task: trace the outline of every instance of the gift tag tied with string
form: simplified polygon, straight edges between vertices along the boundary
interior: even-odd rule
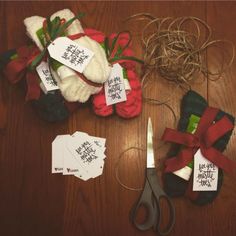
[[[93,52],[79,45],[72,41],[72,39],[80,38],[83,34],[70,35],[66,35],[66,31],[67,27],[71,25],[76,19],[79,19],[84,16],[84,13],[81,13],[67,21],[59,17],[55,17],[52,21],[48,18],[44,20],[42,28],[37,31],[37,35],[41,43],[44,47],[41,53],[34,58],[33,59],[29,66],[30,70],[34,70],[37,65],[39,65],[42,60],[46,57],[48,58],[48,62],[54,70],[60,66],[64,64],[82,73],[82,72],[85,67],[89,62],[93,55]]]

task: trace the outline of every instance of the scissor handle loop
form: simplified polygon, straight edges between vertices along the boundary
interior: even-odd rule
[[[151,190],[154,195],[155,201],[157,205],[158,212],[157,217],[157,221],[155,224],[155,230],[161,235],[166,235],[170,233],[170,232],[173,228],[175,221],[175,209],[171,200],[168,196],[163,190],[160,186],[156,172],[156,169],[154,168],[150,168],[152,169],[147,169],[147,177]],[[162,231],[161,227],[162,211],[160,205],[160,200],[164,198],[167,203],[169,211],[169,217],[168,222],[164,228],[163,229]]]
[[[148,230],[154,226],[156,219],[156,213],[157,207],[155,202],[153,201],[152,200],[152,191],[149,185],[148,181],[146,181],[143,191],[138,201],[132,208],[130,214],[130,218],[132,222],[136,227],[138,229],[142,231]],[[147,211],[146,217],[144,221],[145,222],[139,223],[137,221],[137,216],[139,209],[143,206]]]
[[[170,233],[174,226],[175,222],[175,209],[172,202],[169,197],[165,194],[160,196],[159,195],[159,199],[157,203],[158,204],[157,208],[159,209],[159,217],[157,222],[157,226],[155,230],[162,236],[167,235]],[[162,198],[167,202],[169,211],[169,217],[167,225],[163,228],[165,229],[161,229],[161,223],[162,211],[160,206],[159,203]]]

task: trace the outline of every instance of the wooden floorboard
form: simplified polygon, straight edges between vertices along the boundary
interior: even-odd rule
[[[166,107],[153,105],[144,102],[142,114],[138,117],[130,120],[125,120],[115,116],[104,118],[96,116],[89,105],[81,107],[65,121],[55,124],[48,123],[39,119],[31,105],[25,101],[25,95],[19,86],[12,86],[1,76],[0,88],[0,235],[8,236],[76,236],[120,236],[155,235],[154,231],[141,232],[134,228],[129,219],[129,212],[133,204],[139,196],[140,192],[125,190],[117,181],[115,177],[115,167],[121,152],[132,146],[145,148],[146,128],[147,117],[152,117],[154,129],[155,148],[157,149],[161,143],[160,139],[165,127],[177,128],[172,114]],[[159,17],[195,16],[208,22],[213,29],[213,38],[229,39],[236,44],[236,32],[234,28],[236,16],[236,2],[192,2],[176,1],[172,2],[144,1],[57,1],[28,1],[0,2],[0,52],[23,45],[28,41],[23,23],[24,18],[34,15],[48,16],[60,9],[69,8],[75,12],[85,12],[86,16],[81,20],[83,27],[95,28],[107,34],[127,29],[138,30],[137,25],[127,24],[123,22],[126,17],[141,12],[148,12]],[[225,174],[224,183],[219,195],[213,203],[202,207],[196,206],[188,199],[184,197],[173,200],[176,210],[176,224],[170,235],[175,236],[223,236],[236,236],[236,175]],[[107,138],[106,161],[103,175],[98,178],[84,182],[72,176],[64,176],[51,174],[51,144],[56,135],[65,134],[71,134],[77,130],[86,132],[93,135]],[[231,69],[227,71],[222,79],[216,82],[202,81],[202,75],[192,84],[192,88],[206,98],[210,104],[236,116],[235,81],[236,65],[234,61]],[[126,154],[120,165],[119,172],[123,181],[129,185],[136,187],[142,186],[144,180],[145,152],[133,150]],[[144,91],[149,95],[161,100],[170,94],[174,86],[163,81],[157,73],[155,77],[156,81]],[[179,120],[180,114],[180,103],[185,91],[177,89],[170,104]],[[219,55],[212,48],[207,51],[207,62],[210,68],[217,67],[217,59]],[[225,153],[231,159],[236,160],[235,135],[234,132]],[[142,48],[139,41],[140,35],[134,37],[133,47],[136,57],[142,57]],[[157,163],[166,157],[167,148],[155,151]]]

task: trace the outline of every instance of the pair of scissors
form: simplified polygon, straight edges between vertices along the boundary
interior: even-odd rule
[[[130,217],[132,222],[138,229],[143,231],[152,228],[156,231],[161,235],[165,235],[169,234],[173,227],[175,222],[175,210],[173,205],[170,199],[160,186],[159,178],[158,178],[155,166],[154,152],[153,147],[153,132],[152,125],[150,117],[148,120],[147,137],[147,151],[146,180],[143,191],[138,201],[133,207],[131,211]],[[169,217],[168,222],[162,230],[161,224],[162,218],[164,213],[160,206],[160,201],[166,201],[168,207],[169,213]],[[136,222],[138,212],[142,206],[147,210],[147,215],[144,222],[140,223]]]

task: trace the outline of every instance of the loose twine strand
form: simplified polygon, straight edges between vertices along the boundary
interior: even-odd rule
[[[141,148],[133,146],[126,149],[122,152],[120,154],[116,163],[115,168],[115,176],[118,183],[123,187],[128,190],[135,191],[140,191],[144,188],[140,187],[136,187],[136,188],[123,183],[120,178],[119,171],[120,162],[125,158],[125,154],[132,150],[138,150],[143,152],[147,150],[145,148]],[[166,144],[164,143],[160,145],[155,149],[155,152],[159,150],[165,146]],[[158,169],[162,168],[161,167],[160,159],[158,159],[157,168]],[[137,157],[140,155],[134,155]],[[129,155],[128,158],[130,157]]]
[[[205,21],[193,16],[173,18],[172,17],[160,18],[154,16],[148,13],[140,13],[131,16],[124,21],[127,22],[131,20],[141,21],[143,20],[148,21],[141,31],[141,40],[144,51],[144,59],[143,74],[141,84],[143,92],[143,96],[144,100],[149,103],[166,106],[171,112],[174,118],[175,123],[177,122],[177,118],[173,108],[168,103],[174,96],[177,90],[180,88],[184,90],[190,90],[192,81],[196,79],[199,74],[203,74],[203,82],[207,79],[212,81],[216,81],[220,79],[225,71],[232,65],[235,55],[235,49],[234,45],[231,41],[219,39],[215,40],[212,40],[212,29]],[[173,83],[175,86],[166,98],[162,100],[150,97],[145,94],[144,91],[148,84],[149,84],[158,78],[156,74],[159,74],[161,79],[163,79]],[[212,71],[208,69],[206,59],[206,50],[211,47],[220,48],[219,44],[228,44],[231,48],[231,56],[229,60],[225,62],[225,51],[220,55],[222,60],[221,64],[218,71]],[[120,185],[129,190],[135,191],[139,191],[142,189],[130,187],[120,181],[119,174],[118,175],[119,164],[125,153],[133,149],[142,150],[142,148],[134,147],[130,147],[121,153],[115,168],[116,179]],[[189,22],[192,26],[191,31],[184,28]],[[205,31],[205,38],[203,35],[203,28]]]
[[[140,13],[131,16],[124,21],[127,22],[133,20],[139,21],[146,20],[147,22],[141,30],[141,40],[144,51],[144,61],[142,81],[143,97],[145,101],[158,105],[165,105],[172,113],[176,123],[176,115],[172,107],[167,104],[173,97],[178,89],[190,90],[192,81],[196,79],[201,72],[203,75],[203,82],[207,79],[215,81],[221,78],[223,74],[233,63],[235,56],[235,49],[234,45],[231,41],[218,39],[216,40],[211,40],[212,36],[212,29],[206,22],[196,17],[191,16],[174,18],[170,17],[162,18],[158,18],[148,13]],[[163,79],[173,83],[176,87],[162,100],[150,97],[145,94],[145,89],[150,81],[154,82],[153,75],[156,81],[156,78]],[[231,50],[231,55],[228,61],[225,60],[225,56],[226,48],[223,47],[224,52],[220,54],[222,60],[218,70],[216,71],[212,71],[208,69],[206,59],[206,49],[212,47],[220,48],[220,44],[224,44],[230,46]],[[205,36],[204,38],[203,30],[205,30]],[[189,25],[189,29],[185,27]],[[160,77],[157,76],[158,73]]]
[[[208,78],[212,80],[216,80],[220,79],[223,73],[232,65],[235,55],[235,48],[233,42],[226,40],[211,40],[212,36],[212,29],[206,22],[196,17],[191,16],[185,17],[180,17],[175,19],[171,17],[163,18],[158,18],[146,13],[140,13],[129,17],[126,21],[133,19],[138,20],[148,20],[141,33],[141,39],[144,50],[144,80],[148,79],[146,75],[156,71],[162,78],[176,83],[177,84],[184,84],[191,88],[190,82],[196,78],[195,74],[201,72],[204,76],[204,78]],[[221,56],[223,60],[219,70],[214,72],[209,70],[203,55],[206,51],[207,48],[215,46],[216,48],[220,43],[228,44],[231,48],[231,56],[229,61],[225,62],[223,53]],[[189,22],[194,26],[191,31],[183,28]],[[201,28],[205,29],[206,34],[205,39],[201,41],[203,33]]]

